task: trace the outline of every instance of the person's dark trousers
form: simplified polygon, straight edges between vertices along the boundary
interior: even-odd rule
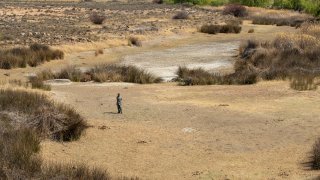
[[[117,105],[119,115],[121,113],[122,115],[122,109],[121,105]]]

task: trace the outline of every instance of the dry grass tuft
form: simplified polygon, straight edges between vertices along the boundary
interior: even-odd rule
[[[235,71],[240,71],[243,69],[250,69],[258,73],[261,78],[266,80],[281,79],[289,78],[291,81],[291,87],[298,90],[306,90],[317,89],[314,83],[314,79],[320,75],[320,38],[319,33],[320,31],[319,24],[310,23],[306,23],[302,25],[300,33],[292,34],[280,34],[271,42],[259,42],[254,40],[250,40],[242,44],[239,49],[239,58],[236,62],[235,67]]]
[[[91,14],[89,18],[92,23],[95,24],[99,25],[103,24],[106,18],[107,17],[103,14],[99,14],[96,12],[95,12]]]
[[[279,11],[272,11],[270,12],[269,11],[265,12],[257,13],[251,16],[250,19],[252,19],[252,23],[254,24],[267,25],[288,26],[296,27],[300,27],[302,23],[306,22],[313,19],[313,17],[306,15],[296,13],[292,13]]]
[[[107,172],[96,168],[89,168],[83,165],[68,164],[64,165],[54,165],[44,164],[39,154],[40,148],[40,139],[38,135],[34,130],[30,129],[23,128],[19,129],[15,129],[14,126],[10,125],[11,120],[7,117],[1,114],[0,119],[0,126],[1,124],[0,133],[0,179],[96,179],[107,180],[111,178]]]
[[[48,132],[53,139],[68,137],[67,140],[75,138],[75,136],[79,136],[85,124],[81,118],[71,109],[65,106],[56,104],[49,100],[43,95],[20,90],[1,89],[0,94],[0,179],[86,179],[90,180],[129,179],[139,179],[137,178],[113,178],[104,170],[94,168],[90,168],[84,165],[70,164],[61,165],[44,163],[39,153],[40,149],[40,141],[43,136],[43,132]],[[69,122],[72,118],[72,123]],[[78,123],[75,123],[76,118]]]
[[[313,81],[320,76],[320,23],[303,23],[300,29],[300,33],[290,34],[279,34],[272,42],[261,42],[254,40],[249,40],[241,44],[239,48],[239,56],[234,65],[234,73],[227,75],[212,74],[201,69],[196,69],[190,70],[184,67],[180,67],[177,73],[179,81],[186,85],[199,85],[222,84],[251,84],[256,83],[258,79],[270,80],[277,79],[289,79],[291,82],[291,88],[298,90],[313,90],[317,88],[317,84]]]
[[[132,66],[125,66],[113,65],[107,64],[109,65],[101,65],[97,66],[90,71],[89,73],[94,81],[99,82],[105,82],[109,81],[114,82],[127,82],[143,84],[156,83],[158,83],[162,81],[162,79],[155,76],[136,67]]]
[[[24,127],[34,129],[40,136],[44,137],[48,137],[57,140],[61,140],[68,141],[78,139],[81,135],[84,130],[87,126],[84,120],[75,110],[64,105],[55,103],[47,98],[45,95],[39,94],[22,90],[0,89],[0,111],[2,111],[2,114],[6,114],[12,120],[11,124],[15,127]]]
[[[230,5],[226,5],[223,10],[223,14],[226,15],[232,15],[236,17],[244,17],[248,15],[247,9],[243,6],[239,4],[228,4]]]
[[[317,88],[317,84],[315,82],[315,75],[307,73],[306,74],[303,72],[297,72],[291,76],[290,79],[290,87],[293,89],[300,91],[312,90],[316,90]]]
[[[90,69],[84,72],[75,67],[68,67],[63,69],[59,72],[54,73],[49,70],[43,71],[36,76],[43,81],[51,79],[68,79],[72,81],[79,82],[86,82],[90,81],[101,82],[127,82],[143,84],[158,83],[162,82],[162,79],[151,74],[145,71],[133,66],[129,66],[109,64],[100,65]]]
[[[249,84],[253,84],[257,82],[257,74],[253,72],[238,72],[231,74],[227,75],[223,75],[212,73],[210,73],[200,68],[196,69],[189,69],[185,67],[179,67],[177,74],[178,76],[177,81],[179,81],[181,85],[212,85],[217,84],[221,85],[225,84],[230,85],[238,84],[240,85]]]
[[[164,2],[164,0],[154,0],[151,2],[158,4],[163,4]]]
[[[43,168],[42,173],[42,178],[47,179],[79,179],[100,180],[109,180],[113,179],[107,172],[107,171],[95,168],[89,168],[85,165],[81,164],[82,165],[67,164],[63,165],[59,164],[54,164],[56,165],[47,165]]]
[[[134,46],[141,47],[142,45],[142,43],[140,39],[136,37],[129,37],[128,41],[128,45],[130,46]]]
[[[320,168],[320,139],[318,139],[315,143],[313,147],[312,158],[312,168],[316,170],[319,170]]]
[[[174,14],[173,19],[188,19],[189,18],[189,14],[185,11],[182,11],[178,12],[175,16]]]
[[[37,77],[29,77],[29,82],[31,83],[31,87],[34,89],[41,89],[46,91],[50,91],[51,90],[51,86],[44,83],[43,80]]]
[[[97,56],[103,54],[104,54],[104,53],[103,49],[99,49],[95,51],[95,56]]]
[[[240,33],[242,28],[241,27],[241,26],[237,24],[238,25],[232,24],[218,25],[214,24],[216,25],[204,25],[200,28],[200,32],[209,34],[226,33]]]
[[[0,51],[0,68],[3,69],[10,69],[19,67],[22,68],[26,67],[28,65],[32,67],[34,67],[44,63],[45,62],[57,59],[62,59],[64,58],[64,54],[62,51],[58,50],[52,50],[49,46],[38,44],[34,44],[27,48],[15,48],[11,49],[3,50]]]
[[[2,127],[7,126],[0,131],[0,179],[27,179],[31,177],[36,175],[41,169],[42,160],[37,154],[40,150],[40,140],[35,132],[31,130],[27,129],[22,129],[16,130],[8,124],[8,118],[3,116],[0,119],[0,123]]]

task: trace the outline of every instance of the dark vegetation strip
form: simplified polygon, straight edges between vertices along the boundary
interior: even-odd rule
[[[130,66],[109,64],[103,65],[98,65],[86,71],[82,71],[75,67],[68,67],[58,72],[54,72],[50,70],[46,70],[38,73],[36,77],[32,77],[29,79],[31,83],[33,88],[50,89],[50,87],[44,83],[44,81],[54,79],[68,79],[74,82],[87,82],[91,81],[98,82],[126,82],[142,84],[159,83],[163,81],[162,79],[134,66]]]
[[[195,5],[209,5],[218,6],[230,4],[239,4],[247,6],[260,7],[267,7],[283,9],[292,9],[298,11],[303,11],[307,13],[311,14],[315,16],[320,16],[320,1],[318,0],[164,0],[165,2],[178,4],[179,3]],[[153,1],[156,2],[158,1]]]
[[[57,59],[62,59],[64,58],[64,54],[62,51],[58,50],[52,50],[49,46],[38,44],[34,44],[27,48],[22,47],[18,48],[14,48],[10,49],[0,50],[0,68],[3,69],[21,68],[25,68],[28,65],[32,67],[34,67],[49,61]]]
[[[240,33],[242,28],[239,24],[226,24],[222,25],[216,24],[207,24],[209,25],[204,25],[200,28],[200,32],[209,34],[226,33]]]

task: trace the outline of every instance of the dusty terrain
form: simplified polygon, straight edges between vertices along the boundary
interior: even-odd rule
[[[55,99],[72,105],[87,118],[92,126],[81,140],[77,142],[61,144],[48,141],[43,144],[43,155],[46,160],[64,162],[75,161],[106,168],[112,173],[141,177],[143,179],[275,179],[312,179],[318,172],[309,170],[305,163],[309,160],[309,153],[320,129],[319,116],[319,90],[308,92],[299,92],[289,89],[288,84],[283,82],[268,82],[250,86],[216,86],[180,87],[175,84],[143,85],[121,84],[79,84],[54,86],[52,93]],[[124,100],[124,115],[116,115],[115,96],[118,92],[122,93]]]
[[[310,179],[316,177],[319,173],[315,171],[310,171],[305,163],[309,160],[309,154],[320,127],[317,119],[319,91],[299,92],[290,89],[287,82],[262,82],[252,86],[216,86],[180,87],[173,83],[168,83],[156,85],[138,85],[118,83],[95,84],[89,83],[73,83],[69,85],[53,85],[52,95],[54,99],[70,104],[85,116],[93,127],[89,128],[85,136],[77,142],[63,144],[47,141],[43,143],[43,157],[49,161],[74,161],[106,168],[113,174],[132,176],[137,176],[143,179],[286,179]],[[144,58],[145,53],[157,53],[174,48],[213,42],[218,43],[240,41],[250,37],[266,39],[275,36],[274,32],[295,31],[295,28],[270,26],[254,26],[257,32],[253,34],[243,33],[235,35],[221,35],[211,36],[200,34],[192,35],[176,38],[172,44],[172,39],[148,41],[143,48],[129,48],[123,47],[107,50],[103,57],[116,57],[115,61],[120,61],[127,57],[136,56]],[[122,93],[124,100],[124,115],[116,115],[115,96],[118,92]],[[93,62],[106,62],[113,58],[105,58]],[[151,65],[160,63],[149,57]],[[253,25],[245,23],[244,29],[250,29]],[[92,63],[84,58],[76,61]],[[170,53],[173,59],[178,58],[175,53]],[[167,61],[168,65],[176,63]]]
[[[79,141],[64,143],[47,140],[42,143],[42,155],[45,160],[61,163],[77,162],[107,169],[112,175],[136,176],[142,179],[312,179],[318,176],[319,172],[309,170],[308,162],[312,145],[318,137],[320,128],[319,115],[320,90],[301,92],[290,89],[288,81],[271,81],[248,86],[213,86],[183,87],[173,83],[167,83],[148,85],[139,85],[127,83],[52,83],[52,91],[47,93],[55,100],[71,105],[89,122],[90,127]],[[0,2],[0,47],[26,45],[35,42],[49,44],[66,52],[65,59],[49,62],[35,68],[29,67],[22,69],[0,70],[0,81],[5,82],[16,79],[23,80],[28,76],[46,69],[58,70],[67,66],[87,67],[102,63],[120,63],[138,66],[164,78],[172,78],[175,69],[180,65],[192,67],[203,67],[213,71],[226,72],[232,71],[233,58],[241,41],[251,38],[266,40],[270,40],[280,32],[297,32],[295,28],[283,26],[254,25],[249,21],[243,21],[241,34],[226,34],[208,35],[197,32],[200,25],[207,23],[222,23],[235,18],[221,15],[220,9],[214,8],[185,7],[172,5],[159,5],[137,1],[119,1],[110,3],[46,2]],[[89,15],[93,12],[105,13],[107,17],[104,25],[92,25],[89,21]],[[121,93],[124,100],[124,115],[116,114],[115,98],[117,93]],[[137,36],[142,39],[143,47],[129,47],[126,39],[130,36]],[[191,18],[187,20],[172,20],[172,16],[183,9],[188,11]],[[103,49],[103,54],[95,56],[96,49]],[[253,28],[255,33],[246,33]]]
[[[0,21],[0,33],[1,31],[0,45],[5,46],[10,45],[27,45],[34,42],[43,43],[50,45],[57,45],[83,42],[84,43],[100,41],[110,41],[116,39],[126,40],[129,36],[137,35],[152,36],[156,34],[172,34],[188,30],[190,28],[199,27],[205,23],[221,23],[230,20],[236,19],[231,16],[222,16],[220,12],[216,10],[210,10],[194,7],[187,7],[176,5],[171,5],[148,3],[140,1],[131,1],[127,2],[115,1],[113,2],[103,3],[96,2],[92,3],[70,2],[66,3],[56,2],[0,2],[0,15],[3,17]],[[90,22],[89,18],[92,13],[97,13],[107,17],[103,25],[94,25]],[[172,20],[172,17],[178,12],[183,10],[188,12],[191,17],[187,20]]]

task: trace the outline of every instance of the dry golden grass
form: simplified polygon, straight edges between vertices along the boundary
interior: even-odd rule
[[[320,24],[314,23],[303,23],[300,32],[292,34],[288,33],[282,33],[277,35],[273,41],[269,42],[261,42],[253,40],[250,40],[241,45],[239,49],[240,55],[239,53],[240,58],[235,62],[235,71],[249,70],[258,73],[260,77],[267,80],[278,79],[282,79],[291,78],[291,87],[298,90],[307,90],[316,89],[314,82],[314,78],[320,76],[320,35],[319,30]]]
[[[19,68],[24,68],[28,65],[32,67],[35,67],[48,61],[59,59],[63,59],[64,58],[64,54],[62,51],[58,50],[54,50],[49,47],[50,46],[39,44],[32,44],[27,48],[23,47],[19,47],[10,49],[1,50],[0,53],[0,68],[3,69],[9,69],[16,68],[21,67]]]
[[[36,80],[35,82],[43,81],[51,79],[68,79],[75,82],[86,82],[90,81],[101,82],[127,82],[143,84],[158,83],[162,82],[161,78],[154,76],[154,75],[134,66],[130,66],[111,64],[102,64],[94,67],[85,72],[76,67],[69,67],[65,68],[58,72],[54,73],[50,70],[46,70],[41,72],[37,74]]]
[[[70,44],[55,46],[53,47],[59,49],[66,53],[72,53],[88,51],[94,51],[98,49],[102,49],[115,47],[122,46],[126,46],[128,45],[128,41],[124,39],[111,39],[113,40],[108,40],[100,42],[79,43],[75,44]]]
[[[62,104],[58,104],[49,99],[45,94],[38,93],[30,91],[19,89],[10,89],[0,89],[0,110],[12,120],[11,124],[14,124],[16,128],[23,127],[35,130],[41,137],[46,137],[57,140],[63,140],[68,141],[80,138],[81,134],[85,130],[87,126],[85,120],[73,109],[69,107]]]
[[[266,9],[262,8],[250,7],[249,10],[249,19],[253,19],[253,24],[269,25],[288,26],[299,26],[304,22],[313,18],[311,15],[298,13],[298,12],[287,10],[282,10]]]

